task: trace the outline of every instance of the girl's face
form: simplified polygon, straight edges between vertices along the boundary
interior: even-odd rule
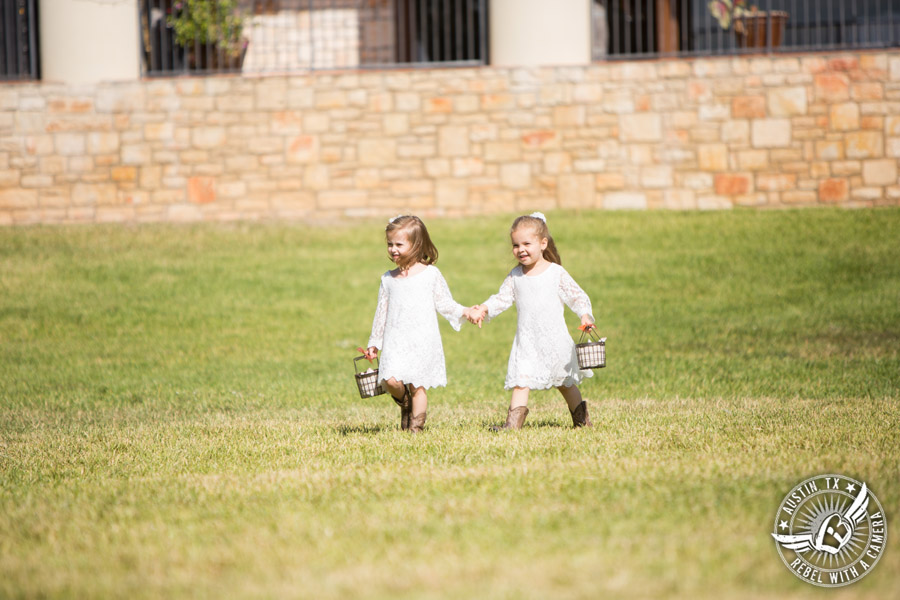
[[[392,261],[397,264],[408,256],[411,250],[411,245],[405,231],[401,230],[396,230],[387,235],[387,247],[389,256]]]
[[[515,257],[523,267],[529,268],[537,264],[543,260],[543,250],[547,248],[548,242],[547,238],[542,238],[530,227],[520,227],[511,233],[512,250]]]

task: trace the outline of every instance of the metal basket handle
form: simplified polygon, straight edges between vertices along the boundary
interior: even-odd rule
[[[606,338],[600,338],[599,334],[596,333],[596,326],[592,326],[587,329],[583,329],[578,343],[583,343],[587,334],[589,341],[600,342],[605,342]]]
[[[358,369],[358,360],[368,360],[366,356],[362,355],[354,358],[354,365],[355,373],[359,374],[365,371]],[[378,367],[378,358],[376,357],[369,363],[373,363],[375,369],[379,368]]]

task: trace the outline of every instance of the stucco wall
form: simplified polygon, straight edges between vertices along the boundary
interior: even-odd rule
[[[328,73],[259,78],[226,77],[190,78],[93,85],[13,84],[0,86],[0,223],[262,219],[326,219],[394,214],[411,210],[426,216],[560,208],[639,209],[719,209],[740,205],[766,207],[830,204],[849,206],[900,205],[900,51],[594,64],[586,67],[500,68]]]

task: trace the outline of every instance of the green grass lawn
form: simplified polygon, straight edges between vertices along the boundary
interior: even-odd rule
[[[330,227],[248,225],[36,227],[0,230],[0,597],[483,598],[707,597],[712,598],[897,598],[900,558],[900,210],[822,211],[675,213],[550,213],[549,222],[565,266],[591,297],[600,332],[608,338],[606,367],[581,386],[596,427],[576,432],[558,392],[534,392],[527,426],[520,432],[490,433],[489,426],[503,422],[509,397],[502,387],[515,324],[514,308],[485,327],[455,333],[442,321],[449,385],[430,393],[427,430],[421,437],[400,433],[398,411],[386,395],[361,401],[354,386],[352,358],[368,338],[381,273],[389,268],[381,222]],[[792,485],[820,473],[838,473],[866,481],[885,509],[889,527],[886,554],[868,577],[842,590],[821,590],[798,580],[782,564],[769,533],[779,504]],[[459,303],[476,304],[495,292],[513,263],[507,233],[513,214],[488,218],[426,221],[440,253],[439,266]],[[574,335],[578,318],[567,314]]]

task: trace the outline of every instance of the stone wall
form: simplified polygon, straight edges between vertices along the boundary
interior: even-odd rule
[[[78,87],[49,84],[0,84],[0,224],[261,219],[329,219],[415,212],[424,215],[460,215],[541,209],[715,209],[736,206],[779,207],[824,204],[853,206],[900,205],[900,51],[600,63],[585,67],[510,69],[488,68],[300,74],[265,78],[231,77],[184,78]]]

